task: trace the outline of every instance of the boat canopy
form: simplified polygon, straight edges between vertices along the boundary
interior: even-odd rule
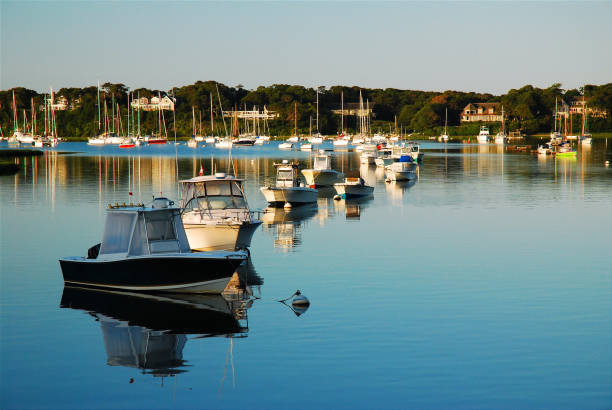
[[[181,181],[182,186],[181,201],[181,207],[185,209],[195,210],[196,209],[201,211],[206,210],[243,209],[248,207],[245,199],[241,180],[231,177],[229,178],[214,179],[210,178],[200,180],[196,178],[189,180]]]
[[[130,256],[136,256],[166,253],[187,253],[191,252],[180,216],[180,210],[176,208],[120,208],[110,209],[107,214],[104,234],[98,259],[104,259],[104,256],[120,254]]]
[[[316,170],[326,170],[331,168],[329,162],[329,156],[325,155],[316,155],[314,158],[314,167],[312,167]]]

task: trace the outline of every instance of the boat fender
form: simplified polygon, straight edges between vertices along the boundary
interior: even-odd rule
[[[342,196],[338,194],[334,195],[333,199],[337,201],[341,200],[342,198]]]
[[[292,207],[291,203],[287,202],[284,204],[284,208],[292,208]]]
[[[297,290],[292,300],[292,305],[297,306],[309,306],[310,304],[309,300],[304,295],[303,296],[299,290]]]

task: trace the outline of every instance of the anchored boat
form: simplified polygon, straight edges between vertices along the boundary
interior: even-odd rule
[[[276,186],[263,186],[261,190],[267,202],[272,206],[286,206],[286,207],[311,203],[316,203],[317,199],[317,190],[306,186],[300,183],[297,171],[298,167],[298,163],[290,163],[286,159],[280,163],[274,164],[277,168]]]
[[[314,156],[314,164],[312,169],[304,169],[300,171],[305,177],[307,185],[313,188],[324,186],[332,186],[344,178],[344,174],[331,168],[331,161],[329,156],[321,152],[320,154]]]
[[[262,223],[249,208],[242,184],[243,180],[223,173],[217,173],[214,175],[200,176],[180,181],[182,188],[181,198],[182,220],[187,238],[191,249],[200,251],[244,249],[250,246],[253,234]]]
[[[87,257],[67,257],[59,260],[64,280],[68,284],[89,286],[121,290],[144,291],[162,291],[196,293],[222,293],[237,267],[248,257],[245,251],[235,252],[220,251],[210,252],[191,252],[182,222],[179,208],[170,208],[171,202],[164,198],[157,198],[151,208],[142,205],[112,206],[108,209],[103,239],[101,243],[89,249]]]
[[[350,178],[345,178],[345,181],[342,183],[336,183],[334,187],[338,195],[339,195],[344,199],[358,198],[370,196],[374,192],[374,187],[366,184],[362,177],[356,177]]]

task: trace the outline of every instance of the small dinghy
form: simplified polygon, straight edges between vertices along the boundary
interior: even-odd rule
[[[169,207],[172,203],[165,198],[157,198],[152,207],[137,205],[109,206],[103,238],[101,243],[89,249],[87,257],[67,257],[59,260],[65,284],[81,285],[120,290],[143,291],[159,291],[193,293],[222,293],[236,268],[247,258],[247,252],[241,251],[191,252],[181,219],[180,208]]]

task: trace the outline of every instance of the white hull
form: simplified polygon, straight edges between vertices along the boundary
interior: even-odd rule
[[[303,151],[312,151],[312,144],[303,144],[300,146],[300,150]]]
[[[333,142],[333,146],[336,147],[347,147],[348,145],[348,140],[340,139],[338,140],[334,140]]]
[[[592,138],[590,137],[585,137],[587,138],[583,138],[581,142],[584,145],[591,145],[592,143]]]
[[[489,139],[489,137],[488,136],[478,135],[477,138],[478,143],[488,143]]]
[[[262,187],[261,190],[267,202],[272,205],[283,205],[287,203],[291,205],[300,205],[310,203],[317,203],[317,190],[315,189],[304,187]]]
[[[106,143],[105,139],[103,138],[90,138],[88,141],[88,145],[105,145]]]
[[[340,181],[344,178],[344,174],[340,172],[333,170],[323,170],[305,169],[301,171],[305,178],[307,186],[331,186]]]
[[[366,185],[358,184],[351,184],[342,183],[338,184],[335,184],[334,187],[337,193],[345,198],[353,198],[369,196],[374,192],[374,187]]]
[[[297,143],[299,140],[300,139],[296,136],[292,136],[287,139],[287,142],[293,143]]]
[[[312,137],[308,139],[311,144],[322,144],[323,142],[323,138],[321,137]]]
[[[257,221],[256,223],[251,223],[245,222],[241,224],[192,224],[184,223],[185,231],[191,250],[201,251],[224,250],[233,250],[250,246],[252,237],[261,222]]]
[[[282,150],[291,150],[293,148],[293,144],[291,143],[283,143],[279,144],[278,148]]]
[[[221,149],[227,149],[232,148],[233,143],[230,141],[222,141],[215,144],[215,147]]]
[[[416,171],[416,163],[400,162],[395,162],[385,168],[385,173],[388,180],[395,181],[406,181],[411,180],[416,178],[415,169]]]
[[[211,144],[212,144],[216,142],[216,138],[214,137],[207,137],[205,140],[206,143]]]

